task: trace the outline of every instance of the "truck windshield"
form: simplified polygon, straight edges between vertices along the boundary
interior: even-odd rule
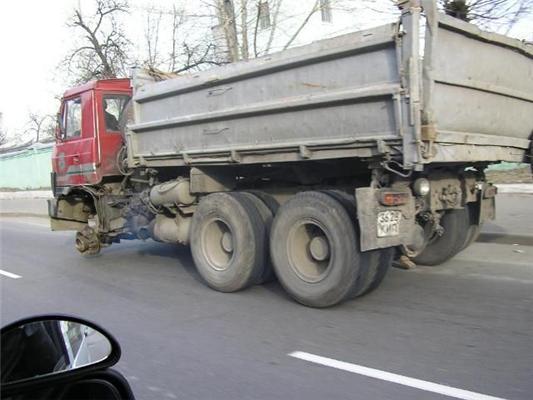
[[[103,99],[103,109],[105,120],[106,131],[116,132],[120,131],[120,121],[122,120],[123,116],[127,103],[130,97],[126,95],[105,95]]]

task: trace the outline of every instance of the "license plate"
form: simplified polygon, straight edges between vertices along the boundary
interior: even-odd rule
[[[384,211],[378,213],[377,218],[377,236],[380,237],[398,236],[400,233],[400,221],[402,216],[401,211]]]

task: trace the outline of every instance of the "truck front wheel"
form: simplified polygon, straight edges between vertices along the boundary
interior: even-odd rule
[[[327,194],[319,192],[303,192],[293,197],[281,206],[274,219],[271,230],[270,251],[276,274],[283,287],[297,301],[305,305],[315,307],[325,307],[332,306],[348,298],[353,291],[358,278],[361,255],[356,246],[358,237],[349,214],[340,202]]]
[[[96,231],[88,226],[86,226],[83,230],[76,233],[75,246],[81,255],[86,256],[92,256],[96,255],[100,253],[101,247],[100,239]]]
[[[251,200],[239,193],[215,193],[207,196],[201,200],[192,220],[190,236],[191,250],[194,261],[199,273],[209,286],[216,290],[224,292],[234,292],[245,288],[259,281],[263,274],[266,257],[266,230],[259,213]]]

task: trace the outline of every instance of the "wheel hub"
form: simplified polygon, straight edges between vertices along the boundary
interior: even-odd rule
[[[303,280],[310,283],[316,283],[323,279],[328,273],[332,251],[330,242],[322,225],[315,221],[306,219],[294,225],[290,230],[287,243],[287,248],[289,259],[289,265],[298,276]]]
[[[229,232],[224,232],[221,239],[221,245],[224,250],[228,253],[231,253],[233,250],[233,238],[231,233]]]
[[[99,253],[101,248],[100,239],[96,233],[92,228],[86,227],[81,232],[77,232],[76,236],[75,245],[76,249],[83,255],[94,255]]]
[[[215,218],[207,223],[201,235],[201,247],[205,257],[211,268],[220,271],[227,269],[233,256],[234,250],[233,235],[230,228],[227,223],[217,218]]]
[[[330,249],[328,244],[327,239],[322,236],[317,236],[310,240],[309,247],[309,251],[314,260],[319,261],[325,261],[329,256]]]

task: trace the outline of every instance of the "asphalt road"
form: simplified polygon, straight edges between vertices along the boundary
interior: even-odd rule
[[[393,269],[378,290],[363,298],[331,309],[321,310],[306,308],[291,301],[276,282],[234,294],[217,293],[203,285],[194,269],[188,249],[150,242],[131,242],[109,247],[98,257],[83,259],[73,250],[73,233],[49,232],[42,219],[4,218],[1,222],[1,269],[22,276],[19,280],[0,275],[2,325],[19,318],[41,313],[66,313],[85,317],[104,326],[117,337],[122,346],[123,355],[117,367],[129,380],[138,399],[410,399],[436,399],[453,398],[412,387],[290,357],[290,353],[298,351],[468,391],[486,395],[510,399],[531,399],[533,395],[533,246],[502,244],[497,235],[488,236],[441,267],[419,267],[408,271]]]

